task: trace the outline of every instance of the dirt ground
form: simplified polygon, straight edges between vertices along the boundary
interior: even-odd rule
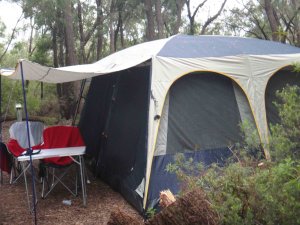
[[[84,207],[80,193],[78,197],[74,197],[70,194],[61,186],[57,186],[55,190],[45,199],[41,199],[38,196],[37,213],[37,224],[47,225],[48,224],[74,224],[78,225],[83,224],[87,225],[98,224],[107,224],[111,212],[116,209],[120,209],[127,212],[131,216],[139,220],[143,219],[136,210],[130,205],[124,199],[120,194],[114,191],[107,185],[98,179],[94,179],[90,174],[89,176],[91,183],[87,185],[87,192],[88,198],[86,207]],[[30,213],[27,201],[24,182],[20,181],[15,184],[10,185],[8,175],[4,172],[3,185],[0,184],[0,225],[15,224],[34,224],[33,215]],[[71,206],[63,204],[63,200],[71,200]],[[38,188],[39,190],[41,185],[37,183]],[[8,137],[3,137],[4,141]],[[4,126],[10,126],[8,124]],[[6,127],[4,127],[5,132]]]

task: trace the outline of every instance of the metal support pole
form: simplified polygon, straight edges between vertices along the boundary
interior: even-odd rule
[[[73,116],[72,125],[73,126],[75,125],[77,116],[79,109],[81,101],[84,88],[86,83],[86,79],[82,80],[81,84],[80,91],[77,102],[75,111]]]
[[[21,73],[22,83],[23,95],[24,105],[26,124],[27,130],[28,146],[29,148],[27,152],[29,154],[30,158],[30,163],[32,179],[32,201],[33,205],[34,223],[35,225],[37,224],[36,209],[36,199],[35,182],[35,178],[33,165],[32,160],[32,150],[30,140],[29,126],[27,108],[26,95],[25,88],[25,84],[23,70],[23,62],[20,62]],[[23,175],[26,177],[26,174]]]

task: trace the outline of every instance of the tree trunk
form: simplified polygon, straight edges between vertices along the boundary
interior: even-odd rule
[[[118,9],[118,20],[116,29],[114,31],[114,48],[115,46],[114,53],[117,49],[117,47],[118,35],[121,29],[123,23],[122,20],[122,12],[121,14],[122,9]]]
[[[33,41],[33,32],[34,30],[33,19],[31,16],[30,21],[30,32],[29,43],[28,52],[30,56],[32,55],[33,51],[32,45]]]
[[[295,26],[294,30],[296,34],[295,35],[295,45],[298,47],[300,47],[300,23],[299,19],[300,15],[299,17],[300,11],[300,4],[299,0],[291,0],[291,2],[293,6],[294,10],[298,11],[298,17],[296,14],[294,21],[294,26]]]
[[[58,63],[55,67],[61,67],[65,65],[64,60],[64,27],[60,20],[57,20],[56,23],[57,23],[58,37],[58,60],[57,64]],[[57,96],[58,94],[58,100],[60,103],[60,99],[63,97],[62,84],[58,83],[56,86]],[[62,13],[58,8],[57,10],[57,18],[61,18],[62,17]],[[64,112],[61,107],[64,107],[59,104],[60,106],[60,113],[61,117],[64,117]]]
[[[115,47],[114,42],[115,44],[115,39],[113,38],[115,38],[113,26],[115,10],[115,1],[113,0],[111,0],[110,10],[109,19],[109,27],[110,43],[110,53],[116,52],[115,51]]]
[[[59,49],[58,58],[59,67],[61,67],[65,66],[64,55],[64,35],[65,31],[63,23],[59,22],[58,25],[58,36],[59,40],[58,41],[59,45]],[[58,11],[57,14],[59,19],[60,18],[62,17],[62,12]]]
[[[84,48],[85,44],[85,37],[83,29],[82,15],[82,11],[81,2],[78,0],[77,3],[77,8],[78,24],[80,40],[80,60],[79,58],[80,64],[85,63],[86,63],[85,50]]]
[[[188,15],[189,23],[190,21],[189,28],[189,34],[194,35],[195,33],[195,18],[200,8],[202,8],[207,1],[208,0],[203,0],[203,2],[199,3],[192,14],[191,9],[190,0],[185,0],[185,3],[187,7]]]
[[[207,28],[214,20],[218,18],[218,17],[221,13],[224,8],[225,4],[226,4],[227,0],[224,0],[220,8],[217,13],[213,16],[208,18],[204,24],[203,24],[200,34],[203,35],[205,34]]]
[[[146,40],[149,41],[154,40],[155,38],[154,20],[154,17],[152,7],[152,1],[150,0],[144,0],[145,9],[147,22],[146,31]]]
[[[75,35],[74,34],[72,12],[72,4],[71,0],[66,0],[65,2],[64,13],[65,31],[65,35],[66,55],[66,65],[74,65],[78,64],[77,56],[76,55],[74,39]]]
[[[64,83],[60,85],[59,96],[60,111],[63,118],[70,119],[71,119],[76,105],[76,97],[80,87],[80,82],[67,82],[69,83]],[[74,65],[78,64],[77,55],[76,57],[74,38],[74,33],[72,21],[72,4],[71,0],[67,0],[66,2],[65,0],[64,15],[65,33],[66,59],[66,65]]]
[[[102,55],[103,41],[103,19],[102,4],[102,0],[96,0],[97,10],[97,19],[99,24],[97,28],[97,39],[96,56],[97,60],[99,60],[100,59]]]
[[[162,39],[163,37],[163,19],[161,9],[162,7],[161,0],[156,0],[155,5],[156,19],[158,31],[158,39]]]
[[[184,1],[182,0],[176,0],[176,22],[174,27],[173,34],[174,35],[179,33],[179,29],[181,25],[182,20],[181,19],[182,10],[184,5]]]
[[[264,0],[264,9],[265,9],[268,20],[269,23],[271,28],[272,34],[272,40],[275,41],[280,41],[280,36],[278,34],[279,29],[280,25],[278,21],[276,19],[276,13],[271,3],[271,0]]]
[[[54,68],[57,68],[59,66],[58,57],[58,52],[57,37],[57,25],[55,24],[52,30],[52,42],[53,58],[53,64]]]

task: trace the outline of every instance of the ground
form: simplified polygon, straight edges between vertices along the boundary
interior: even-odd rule
[[[120,209],[126,212],[131,216],[139,220],[143,219],[136,210],[130,205],[124,199],[120,194],[114,191],[107,185],[98,179],[94,179],[90,173],[89,177],[92,183],[87,184],[87,192],[88,198],[86,207],[83,206],[81,195],[74,197],[70,194],[62,187],[60,186],[45,199],[39,199],[37,206],[37,224],[41,224],[45,225],[50,224],[72,224],[76,225],[83,224],[87,225],[98,224],[96,225],[106,224],[112,211],[116,209]],[[10,185],[8,175],[4,173],[3,183],[0,187],[0,225],[15,224],[33,224],[33,215],[30,213],[27,201],[24,183],[20,182]],[[71,200],[71,205],[69,206],[63,204],[63,200]],[[8,129],[4,126],[4,132]],[[5,140],[8,137],[4,137]]]

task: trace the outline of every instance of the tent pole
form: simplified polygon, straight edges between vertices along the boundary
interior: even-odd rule
[[[77,102],[75,111],[72,122],[72,126],[74,126],[76,122],[76,120],[78,113],[81,101],[84,88],[86,83],[86,79],[84,79],[83,81],[82,79],[80,90],[79,96]]]
[[[22,86],[24,105],[25,114],[27,131],[28,145],[29,149],[28,147],[27,153],[30,157],[30,164],[32,179],[32,199],[33,207],[34,219],[34,223],[35,225],[37,224],[36,209],[36,199],[35,182],[35,178],[33,165],[32,160],[32,150],[30,140],[29,126],[28,117],[27,106],[26,97],[25,86],[23,70],[23,65],[21,60],[20,64],[21,72]],[[26,176],[25,170],[24,172],[24,176]]]

